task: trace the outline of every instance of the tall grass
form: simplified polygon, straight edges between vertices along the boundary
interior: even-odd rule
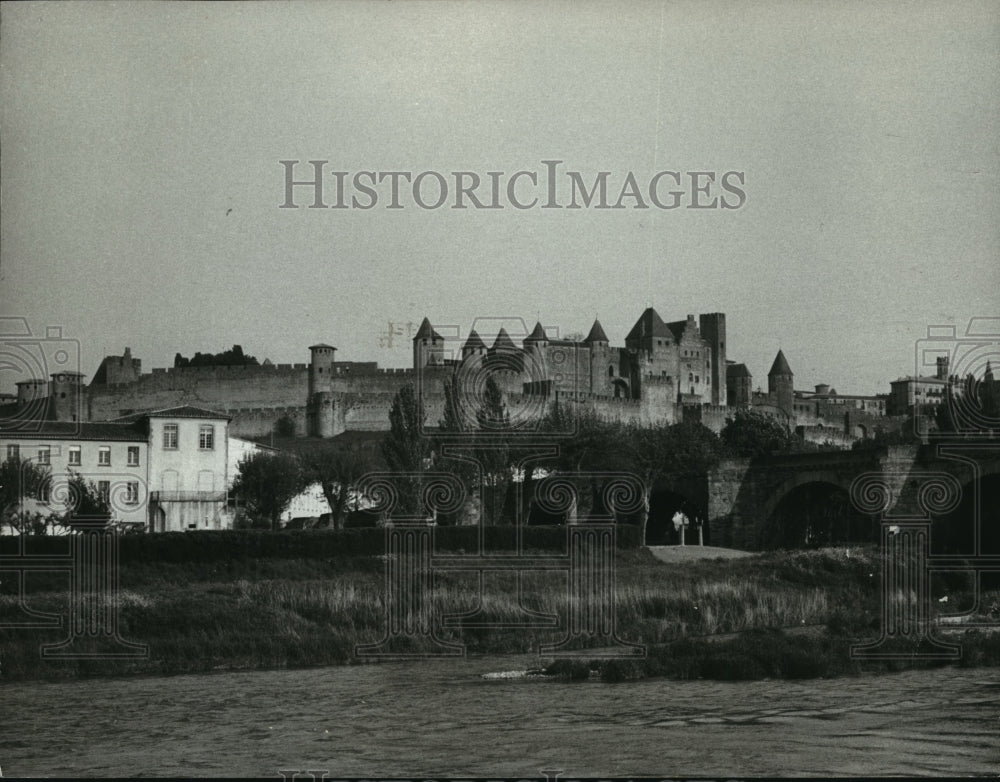
[[[39,657],[39,644],[61,641],[66,630],[0,629],[0,680],[142,673],[166,673],[356,663],[355,646],[378,642],[386,632],[384,558],[357,556],[331,560],[258,558],[188,563],[166,562],[123,565],[120,573],[119,618],[122,638],[149,645],[149,658],[133,660],[52,662]],[[652,675],[736,677],[851,672],[847,647],[852,639],[874,639],[879,634],[879,552],[873,547],[803,552],[774,552],[741,559],[696,561],[667,566],[642,549],[617,551],[616,621],[619,638],[649,645],[647,663],[611,662],[599,666],[607,679]],[[475,573],[443,573],[434,576],[428,595],[438,639],[465,644],[471,653],[528,652],[563,639],[569,605],[566,573],[535,573],[488,573],[482,596]],[[32,575],[25,602],[34,610],[65,614],[68,601],[67,580]],[[16,594],[0,595],[0,623],[22,618]],[[559,627],[502,627],[540,614],[556,615]],[[820,636],[786,638],[778,628],[816,628]],[[983,638],[976,658],[988,664],[997,657],[989,639]],[[445,616],[459,618],[446,626]]]

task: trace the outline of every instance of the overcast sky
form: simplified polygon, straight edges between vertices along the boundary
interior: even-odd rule
[[[279,363],[305,362],[314,341],[334,343],[340,358],[408,366],[411,348],[397,336],[392,349],[379,342],[391,322],[459,326],[464,334],[476,317],[519,317],[567,332],[587,332],[596,314],[615,345],[650,303],[666,321],[718,310],[728,315],[728,357],[746,363],[761,386],[778,347],[784,350],[801,389],[826,381],[843,393],[887,393],[889,381],[914,369],[914,344],[933,326],[1000,312],[1000,5],[994,2],[825,2],[503,3],[5,3],[0,10],[0,124],[2,192],[0,312],[27,318],[36,333],[53,324],[82,343],[82,370],[90,380],[102,356],[130,346],[145,368],[172,365],[174,353],[215,352],[240,342],[247,353]],[[644,189],[656,171],[743,171],[745,203],[733,209],[625,209],[421,209],[407,195],[400,210],[386,209],[384,196],[373,209],[284,209],[284,160],[302,160],[295,174],[308,179],[313,159],[330,161],[328,171],[458,171],[546,172],[541,160],[557,159],[589,181],[606,170],[613,202],[630,170]],[[311,190],[296,188],[297,203],[311,204]],[[546,192],[526,186],[524,200]]]

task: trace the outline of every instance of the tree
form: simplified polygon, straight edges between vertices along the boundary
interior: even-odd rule
[[[506,435],[510,428],[509,416],[502,392],[491,374],[486,381],[480,407],[476,414],[482,443],[486,446],[478,450],[483,473],[485,506],[489,508],[488,523],[495,525],[500,524],[505,502],[511,486],[511,463],[510,444]]]
[[[728,419],[721,433],[721,441],[732,456],[754,458],[766,455],[788,453],[794,449],[795,439],[782,425],[772,418],[760,412],[739,409],[734,418]]]
[[[299,448],[298,455],[308,483],[314,482],[320,484],[325,498],[331,509],[333,529],[343,529],[350,492],[355,486],[359,478],[377,467],[377,458],[372,452],[359,446],[344,445],[328,441],[317,446],[313,445]]]
[[[424,471],[425,461],[430,455],[429,443],[422,433],[425,414],[417,398],[413,384],[409,383],[401,388],[394,397],[389,416],[391,429],[381,445],[382,456],[389,470],[409,475],[398,479],[399,489],[398,510],[405,515],[417,515],[422,511],[421,481],[412,475]]]
[[[73,472],[68,482],[68,493],[72,506],[67,512],[63,522],[72,529],[75,519],[84,518],[90,521],[103,519],[110,522],[112,514],[110,498],[98,490],[94,483],[85,479],[80,474]]]
[[[716,466],[722,454],[723,449],[718,437],[700,422],[685,422],[672,425],[658,425],[646,428],[631,424],[625,432],[626,452],[625,462],[631,471],[639,475],[643,484],[643,504],[640,516],[640,539],[645,543],[652,492],[656,484],[669,477],[688,475],[702,475]]]
[[[281,514],[291,499],[304,490],[308,484],[308,479],[298,460],[292,456],[282,452],[259,451],[246,455],[237,466],[238,474],[233,485],[232,492],[244,505],[248,514],[270,522],[272,530],[278,530]]]
[[[462,415],[460,404],[460,396],[462,392],[456,378],[444,383],[444,410],[438,429],[439,435],[438,442],[442,449],[446,446],[453,454],[463,444],[467,445],[470,441],[469,433],[472,428]],[[471,455],[467,459],[457,455],[446,456],[436,451],[434,457],[435,469],[452,474],[469,493],[478,485],[479,472],[475,458]],[[471,496],[467,502],[474,506],[475,501]],[[449,435],[463,435],[459,437],[449,437]]]
[[[51,477],[48,468],[27,459],[11,458],[0,463],[0,518],[21,531],[25,530],[28,519],[23,514],[22,502],[27,498],[38,499],[50,484]]]

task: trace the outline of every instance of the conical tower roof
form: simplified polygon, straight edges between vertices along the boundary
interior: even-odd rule
[[[774,376],[785,375],[792,376],[793,373],[782,351],[779,349],[776,357],[768,374],[770,376]]]
[[[493,345],[492,350],[517,350],[517,348],[505,329],[502,326]]]
[[[463,351],[479,349],[485,349],[486,345],[478,334],[476,330],[472,329],[469,334],[467,339],[463,347]]]
[[[524,340],[525,343],[536,342],[547,342],[548,339],[544,329],[539,320],[536,324],[532,331]]]
[[[607,343],[609,341],[599,321],[596,318],[585,340],[588,343],[603,342]]]
[[[433,328],[428,318],[426,316],[421,323],[420,327],[414,337],[414,341],[424,339],[444,339]]]
[[[627,336],[625,340],[633,340],[646,337],[663,338],[671,338],[671,332],[656,311],[651,306],[644,311]]]

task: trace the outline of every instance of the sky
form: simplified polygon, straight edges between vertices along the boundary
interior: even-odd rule
[[[714,311],[727,315],[727,357],[747,364],[760,386],[779,347],[794,370],[796,389],[829,382],[842,393],[888,393],[890,380],[915,371],[916,353],[930,326],[954,326],[961,337],[970,318],[1000,315],[1000,6],[993,2],[449,2],[147,3],[2,3],[0,14],[0,315],[25,319],[36,338],[57,333],[80,347],[80,370],[90,379],[103,356],[130,348],[146,369],[172,365],[175,353],[217,352],[239,343],[248,354],[277,363],[306,363],[313,342],[333,343],[340,359],[409,366],[409,335],[423,317],[464,336],[475,322],[487,333],[495,318],[539,320],[554,334],[586,333],[597,316],[615,346],[650,304],[668,321]],[[420,208],[403,180],[399,209],[389,209],[388,180],[371,209],[351,182],[360,171],[438,172],[452,185],[442,208]],[[535,173],[539,187],[522,176],[514,194],[521,203],[546,199],[544,160],[557,160],[558,201],[569,204],[571,170],[588,186],[605,170],[612,209],[517,209],[507,200],[506,183],[517,170]],[[335,171],[345,171],[347,209],[310,209],[313,188],[293,188],[297,209],[285,208],[284,160],[297,160],[296,180],[313,178],[309,160],[325,160],[324,200],[335,201]],[[681,207],[666,210],[618,195],[631,171],[642,194],[660,170],[680,173]],[[453,209],[455,171],[478,173],[481,200],[490,200],[488,172],[503,172],[498,209]],[[692,194],[690,171],[716,174],[708,194]],[[720,188],[722,174],[739,171],[743,199]],[[719,196],[738,208],[688,209]],[[421,198],[434,203],[437,179],[425,176]],[[14,376],[0,372],[0,391],[13,391]]]

